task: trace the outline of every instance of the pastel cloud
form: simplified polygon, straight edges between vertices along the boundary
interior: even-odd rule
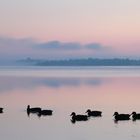
[[[72,50],[83,50],[81,49],[87,50],[89,49],[92,50],[90,49],[95,50],[103,49],[106,48],[102,45],[98,43],[97,43],[81,44],[77,42],[67,42],[63,43],[65,42],[55,41],[48,41],[50,42],[41,43],[34,45],[37,47],[35,48],[41,49],[56,50],[66,50],[64,51]]]
[[[74,49],[78,50],[76,49],[81,49],[81,44],[75,42],[71,42],[63,43],[59,41],[48,41],[50,42],[41,43],[34,45],[39,49],[43,49],[54,50],[52,49],[57,50],[76,50]]]
[[[57,40],[53,41],[43,42],[37,41],[33,39],[28,38],[24,39],[7,38],[1,37],[0,40],[0,58],[1,60],[10,59],[22,59],[28,57],[39,59],[41,58],[44,59],[56,59],[83,58],[93,57],[94,58],[105,58],[120,57],[119,52],[117,52],[110,47],[103,45],[99,43],[93,42],[85,44],[82,44],[78,42],[62,42]],[[122,56],[125,56],[123,53]]]
[[[6,38],[2,38],[1,36],[0,41],[0,49],[2,54],[2,52],[13,53],[19,53],[24,54],[28,52],[29,51],[31,51],[31,55],[32,54],[37,51],[38,51],[38,53],[42,51],[54,51],[52,52],[59,51],[65,51],[67,52],[76,50],[77,51],[83,51],[81,50],[87,51],[92,49],[93,51],[96,50],[100,50],[105,48],[104,46],[98,43],[83,44],[76,42],[65,42],[57,41],[40,42],[36,41],[32,39],[22,39]]]
[[[139,4],[140,6],[140,1],[136,0],[132,1],[133,0],[119,0],[115,1],[111,0],[69,0],[71,1],[65,0],[61,0],[57,1],[51,0],[40,0],[42,1],[35,0],[26,1],[28,0],[21,1],[17,0],[8,1],[0,1],[0,19],[1,23],[0,30],[0,34],[2,35],[14,37],[19,37],[23,38],[29,36],[36,38],[40,40],[59,40],[71,42],[75,41],[85,43],[90,42],[94,42],[111,45],[113,48],[121,50],[122,53],[122,48],[125,52],[128,51],[132,51],[134,46],[135,45],[131,45],[128,49],[128,45],[119,45],[126,43],[130,44],[131,43],[135,44],[136,42],[140,43],[139,39],[140,33],[139,27],[140,23],[140,17],[139,15],[140,11]],[[139,45],[136,49],[139,49]],[[93,48],[97,46],[95,45]]]
[[[100,44],[98,43],[90,43],[92,44],[87,44],[86,46],[88,49],[92,49],[97,50],[105,48]]]

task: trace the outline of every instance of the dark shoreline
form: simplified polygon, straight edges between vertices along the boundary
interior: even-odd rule
[[[17,64],[21,65],[38,66],[140,66],[140,59],[130,59],[126,58],[122,59],[121,58],[105,59],[92,58],[84,59],[72,59],[56,60],[50,60],[36,59],[26,58],[28,59],[19,60],[18,59]]]

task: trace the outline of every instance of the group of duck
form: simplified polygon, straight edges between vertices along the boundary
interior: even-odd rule
[[[38,115],[39,117],[43,115],[44,116],[48,115],[52,115],[52,112],[54,111],[50,110],[44,110],[41,108],[40,107],[30,108],[30,105],[28,105],[27,108],[27,113],[29,117],[30,113],[34,113]]]
[[[39,117],[42,116],[52,115],[52,112],[54,111],[50,110],[43,110],[42,108],[38,107],[31,108],[30,105],[28,105],[26,110],[28,115],[28,116],[32,113],[33,114],[37,114]],[[0,109],[0,113],[3,113],[3,110],[5,109],[1,108]]]
[[[72,122],[81,121],[86,121],[91,117],[100,117],[102,116],[102,112],[100,111],[95,111],[97,110],[92,111],[89,109],[84,113],[88,113],[86,115],[78,114],[77,116],[75,112],[72,112],[70,116],[71,116],[71,120]],[[119,114],[118,112],[114,112],[113,116],[114,116],[115,121],[117,121],[130,120],[131,118],[132,115],[132,119],[135,120],[140,119],[140,113],[133,112],[130,114]],[[31,108],[29,104],[27,107],[27,110],[26,110],[29,117],[30,113],[34,113],[38,115],[39,117],[43,115],[43,116],[52,115],[53,110],[43,110],[42,108],[38,107]],[[3,113],[3,108],[0,107],[0,113]]]
[[[89,119],[89,117],[93,116],[94,117],[101,117],[102,116],[102,112],[100,111],[92,111],[89,109],[86,111],[87,115],[76,115],[75,111],[74,113],[73,111],[71,115],[72,116],[72,120],[73,122],[78,121],[85,121]],[[113,116],[114,116],[115,121],[117,121],[130,120],[131,118],[132,115],[132,120],[134,121],[140,119],[140,113],[133,112],[130,114],[119,114],[118,112],[114,112]]]
[[[113,115],[116,121],[121,120],[130,120],[131,115],[132,117],[132,118],[134,121],[140,119],[140,113],[133,112],[130,114],[120,114],[117,112],[115,112],[114,115]]]

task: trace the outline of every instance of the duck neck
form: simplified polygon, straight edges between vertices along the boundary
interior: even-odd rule
[[[27,108],[27,110],[30,110],[30,105],[28,105]]]

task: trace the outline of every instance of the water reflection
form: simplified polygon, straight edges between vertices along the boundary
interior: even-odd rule
[[[114,119],[114,123],[116,124],[120,124],[118,123],[123,122],[124,123],[125,122],[126,123],[132,120],[128,119],[129,120],[118,120]]]
[[[55,88],[59,88],[65,86],[77,87],[83,85],[96,86],[100,86],[104,81],[104,79],[98,78],[37,78],[29,77],[31,78],[19,77],[2,77],[1,75],[0,80],[0,93],[4,92],[5,91],[19,89],[31,89],[36,88],[41,86],[45,86]]]
[[[130,121],[122,121],[114,122],[112,115],[115,111],[121,112],[132,113],[134,109],[136,112],[140,112],[140,104],[139,100],[140,96],[140,87],[139,89],[140,82],[140,78],[134,77],[125,78],[120,77],[116,78],[111,77],[107,78],[69,78],[51,78],[17,77],[8,77],[0,76],[0,105],[6,109],[3,115],[0,115],[0,135],[2,140],[13,140],[18,139],[25,140],[23,139],[29,140],[31,139],[36,140],[40,139],[44,140],[48,139],[55,140],[61,139],[62,140],[68,139],[66,140],[77,139],[77,140],[86,139],[90,140],[97,139],[106,139],[110,140],[127,139],[129,140],[134,139],[132,136],[135,136],[136,140],[139,140],[140,136],[139,129],[140,131],[140,121],[132,121],[132,117]],[[71,120],[70,113],[74,111],[84,115],[87,108],[101,110],[103,113],[103,117],[98,118],[94,117],[89,118],[88,121],[76,122],[72,122],[77,125],[72,125]],[[55,111],[51,116],[47,116],[41,115],[38,113],[21,112],[28,106],[25,106],[29,104],[32,106],[43,107],[43,109],[51,109]],[[26,116],[28,115],[30,119]]]
[[[79,121],[74,119],[70,119],[70,120],[72,124],[76,124],[78,122],[80,123],[85,122],[90,120],[85,120]]]
[[[132,118],[133,122],[140,121],[140,118],[136,119],[133,118],[133,120]]]

